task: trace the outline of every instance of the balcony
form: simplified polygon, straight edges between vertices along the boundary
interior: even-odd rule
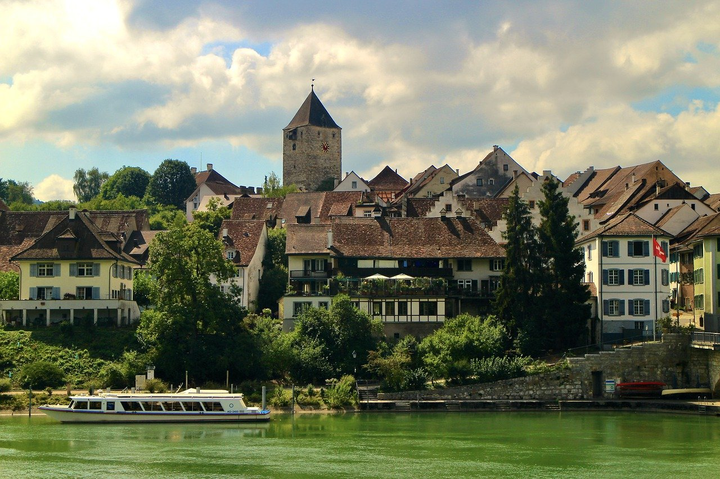
[[[381,274],[388,277],[395,276],[402,273],[417,278],[451,278],[453,275],[453,268],[425,267],[388,268],[369,268],[341,267],[336,270],[334,274],[341,274],[349,278],[363,278],[373,274]]]
[[[309,280],[316,279],[326,279],[330,276],[328,271],[321,271],[299,270],[290,270],[290,279],[305,279]]]

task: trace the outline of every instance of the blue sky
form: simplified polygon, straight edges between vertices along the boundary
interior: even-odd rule
[[[260,185],[269,171],[281,172],[282,131],[308,94],[312,77],[317,93],[343,131],[343,169],[370,178],[388,164],[408,178],[429,166],[446,164],[466,173],[498,143],[528,170],[550,170],[562,178],[575,171],[661,160],[684,180],[720,192],[720,172],[716,165],[720,151],[720,39],[718,2],[444,1],[350,2],[286,2],[113,0],[4,1],[0,18],[0,177],[31,182],[39,199],[72,198],[72,177],[76,169],[97,167],[111,173],[123,166],[140,166],[152,173],[163,158],[177,158],[201,169],[208,163],[237,185]]]

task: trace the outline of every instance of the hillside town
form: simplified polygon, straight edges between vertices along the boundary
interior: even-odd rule
[[[557,182],[579,229],[575,247],[583,249],[584,283],[590,292],[589,344],[641,336],[654,337],[659,319],[669,316],[680,325],[706,331],[719,331],[720,269],[720,194],[685,182],[660,161],[598,169],[591,166],[560,179],[550,171],[529,172],[497,144],[471,171],[462,172],[449,165],[431,165],[406,180],[389,164],[371,180],[342,168],[341,129],[312,90],[283,131],[283,185],[295,185],[295,191],[279,197],[268,197],[261,187],[236,186],[208,163],[204,171],[192,170],[196,188],[185,200],[185,218],[192,223],[196,214],[218,206],[230,208],[229,218],[222,221],[217,236],[237,273],[220,288],[240,287],[239,306],[257,312],[270,231],[283,229],[286,235],[287,281],[284,295],[277,301],[277,313],[286,331],[292,331],[296,317],[310,308],[327,308],[336,294],[346,294],[358,309],[381,321],[387,337],[428,336],[448,319],[463,314],[488,314],[505,265],[505,235],[508,226],[502,217],[514,190],[527,205],[535,224],[541,223],[537,205],[543,198],[542,185],[549,181]],[[133,283],[136,272],[145,268],[156,231],[151,230],[146,209],[122,211],[12,211],[0,199],[0,271],[19,272],[19,298],[0,301],[0,313],[3,323],[23,327],[90,321],[96,325],[123,326],[137,322],[142,311],[135,300]]]

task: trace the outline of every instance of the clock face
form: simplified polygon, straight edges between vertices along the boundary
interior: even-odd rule
[[[327,153],[329,149],[329,144],[327,142],[323,142],[322,144],[322,148],[323,152]]]

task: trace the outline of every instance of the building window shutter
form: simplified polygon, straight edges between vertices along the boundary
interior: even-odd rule
[[[662,309],[663,313],[668,313],[669,311],[669,301],[667,300],[663,300],[662,303]]]
[[[98,287],[93,287],[92,290],[92,299],[100,299],[100,288]]]
[[[667,286],[669,283],[669,271],[666,269],[662,269],[661,272],[661,282],[663,286]]]
[[[619,272],[619,283],[620,285],[624,285],[625,284],[624,279],[624,270],[620,269]]]
[[[633,316],[634,314],[633,301],[634,300],[631,299],[627,300],[628,311],[629,315]],[[621,303],[622,305],[622,300]]]
[[[30,276],[33,277],[37,277],[37,271],[38,267],[37,264],[31,264],[30,267]]]
[[[649,285],[650,283],[650,271],[646,269],[645,271],[644,269],[644,285]]]
[[[128,280],[132,280],[133,278],[133,269],[130,267],[128,267],[127,276],[128,276],[127,278]]]
[[[126,292],[126,299],[132,301],[133,299],[132,293],[132,289],[127,289]]]
[[[635,285],[634,280],[633,269],[629,269],[627,270],[628,274],[628,284],[633,286]],[[624,270],[620,270],[623,271],[624,274]]]
[[[117,264],[113,264],[112,267],[112,276],[115,278],[117,278]]]
[[[631,257],[633,256],[633,241],[628,241],[628,256]]]
[[[53,267],[53,276],[55,277],[59,277],[61,274],[61,265],[59,264],[54,264]]]
[[[614,253],[613,255],[614,257],[618,257],[620,256],[619,249],[619,241],[615,240],[613,242],[612,240]]]
[[[609,300],[603,300],[603,314],[607,316],[608,314],[609,316]]]
[[[661,244],[661,247],[664,252],[667,258],[668,254],[668,243],[667,241],[663,241],[659,244]]]
[[[56,300],[60,299],[60,288],[58,287],[53,287],[52,290],[52,299]]]
[[[603,270],[602,273],[602,283],[603,285],[607,285],[608,283],[608,270]]]
[[[650,314],[650,300],[645,300],[644,303],[644,314],[645,316],[649,316]]]
[[[648,255],[649,257],[649,243],[648,241],[644,241],[643,244],[643,256],[647,257]]]
[[[471,289],[472,287],[471,291],[475,292],[478,291],[478,280],[472,280],[472,284]]]
[[[76,263],[71,263],[70,266],[70,276],[73,277],[77,276],[77,272],[78,268]]]
[[[93,266],[93,276],[100,276],[100,264],[98,263],[94,263]]]
[[[29,292],[31,301],[32,300],[37,299],[37,287],[30,287],[30,292]]]
[[[625,305],[624,301],[619,301],[619,315],[625,315]]]
[[[604,241],[602,243],[602,255],[603,257],[607,257],[608,255],[608,242]]]

